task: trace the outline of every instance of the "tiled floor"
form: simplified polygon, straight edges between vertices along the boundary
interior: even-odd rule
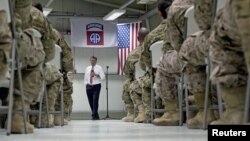
[[[70,122],[69,126],[51,128],[49,129],[35,129],[35,134],[20,135],[16,135],[12,134],[8,136],[5,135],[6,131],[0,128],[0,140],[3,141],[207,141],[207,131],[199,130],[191,130],[186,128],[186,126],[178,127],[180,126],[172,127],[158,127],[151,124],[145,124],[125,123],[119,120],[102,120],[98,121],[84,120],[75,120]]]

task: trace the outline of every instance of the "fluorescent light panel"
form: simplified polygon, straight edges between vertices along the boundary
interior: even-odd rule
[[[156,0],[137,0],[137,4],[152,4],[158,1]]]
[[[111,21],[116,19],[122,15],[125,14],[126,10],[124,9],[115,9],[113,10],[105,16],[104,15],[103,20],[106,20]]]

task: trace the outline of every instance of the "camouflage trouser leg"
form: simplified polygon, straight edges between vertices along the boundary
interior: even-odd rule
[[[176,79],[175,77],[171,77],[163,75],[161,72],[157,71],[156,75],[155,82],[157,86],[157,94],[162,100],[164,104],[167,100],[174,100],[176,98],[177,94],[177,88]]]
[[[145,110],[145,112],[146,116],[150,117],[151,111],[151,77],[149,76],[144,76],[141,82],[142,92],[142,99]]]
[[[137,110],[139,105],[143,105],[142,98],[142,89],[140,85],[138,80],[135,80],[135,82],[134,80],[130,86],[130,96],[134,104],[134,106]]]
[[[228,88],[232,88],[242,86],[246,86],[247,76],[247,71],[243,52],[237,51],[230,49],[230,47],[223,47],[224,45],[220,38],[217,37],[215,32],[213,32],[211,38],[210,36],[210,40],[212,44],[210,47],[210,56],[212,65],[212,69],[211,74],[212,83],[215,84],[218,82],[223,86],[227,87]],[[233,47],[238,49],[241,47]]]
[[[186,67],[184,74],[185,80],[187,84],[187,89],[188,87],[189,92],[193,93],[191,94],[201,93],[205,94],[206,80],[206,68],[205,66],[201,67],[187,66],[189,67]]]
[[[72,109],[73,99],[72,101],[73,86],[72,81],[71,83],[67,77],[66,79],[64,79],[63,87],[64,93],[64,107],[65,117],[70,116]]]
[[[24,70],[22,70],[22,80],[24,95],[24,105],[27,111],[28,110],[29,110],[32,103],[37,100],[40,95],[43,88],[43,79],[41,69],[41,65],[43,64],[41,64],[36,67]],[[16,74],[15,79],[14,85],[15,89],[14,94],[13,111],[13,118],[12,116],[13,121],[11,122],[15,123],[14,122],[16,123],[12,125],[12,130],[18,130],[18,128],[22,129],[21,123],[23,123],[23,118],[21,113],[20,112],[20,111],[22,107],[21,102],[20,91],[18,77]],[[33,122],[31,118],[31,120],[34,124],[35,122],[34,120]]]
[[[2,10],[0,10],[0,81],[5,77],[7,70],[8,66],[9,56],[11,48],[11,33],[8,25],[7,20],[6,12]]]
[[[55,111],[55,107],[56,99],[59,97],[60,93],[59,95],[59,90],[61,85],[61,81],[59,80],[49,85],[47,85],[48,103],[48,107],[49,111]],[[46,108],[45,104],[43,107],[44,108]],[[44,98],[45,100],[45,97]]]
[[[249,10],[250,1],[248,0],[231,0],[232,14],[233,12],[234,18],[235,20],[239,30],[240,30],[242,43],[243,53],[244,51],[245,60],[247,64],[248,70],[249,73],[250,71],[250,47],[249,49],[250,41],[250,31],[249,27],[250,19],[250,8]]]
[[[41,66],[42,64],[39,65],[33,68],[27,69],[22,70],[22,81],[24,93],[25,103],[26,105],[26,101],[29,106],[33,101],[35,101],[36,100],[39,95],[39,94],[42,89],[42,79],[43,81],[41,70]],[[15,78],[16,78],[14,83],[15,89],[15,94],[19,94],[14,96],[16,97],[19,97],[20,91],[18,79],[18,76],[15,76]]]
[[[178,94],[176,77],[179,77],[183,64],[176,50],[171,50],[167,52],[166,52],[163,57],[161,61],[159,63],[157,67],[156,77],[155,80],[157,87],[157,92],[159,96],[160,96],[164,103],[168,100],[176,100]]]
[[[132,100],[130,96],[130,89],[129,88],[132,82],[130,81],[125,81],[125,83],[123,85],[123,91],[122,100],[124,101],[125,105],[126,112],[130,111],[134,111],[134,105]]]

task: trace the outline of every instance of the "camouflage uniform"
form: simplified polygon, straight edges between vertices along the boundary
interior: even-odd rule
[[[123,85],[123,93],[122,98],[125,104],[125,107],[127,112],[127,116],[122,119],[123,121],[127,122],[134,121],[134,104],[130,96],[130,86],[133,81],[134,81],[135,77],[135,63],[137,63],[139,59],[139,57],[141,50],[141,46],[139,46],[130,53],[127,58],[124,68],[124,72],[127,78]]]
[[[134,122],[138,123],[139,122],[143,122],[145,119],[145,109],[143,103],[143,99],[141,82],[143,77],[141,77],[138,79],[134,80],[135,79],[133,75],[133,80],[133,81],[129,82],[131,83],[129,86],[129,91],[130,97],[134,105],[134,108],[139,110],[139,114],[138,115],[134,120]],[[132,71],[134,76],[135,70],[135,64],[139,62],[140,54],[142,49],[142,45],[140,45],[129,55],[131,55],[129,59],[128,61],[127,59],[126,65],[124,69],[125,74],[129,74],[127,75],[132,76],[131,74]]]
[[[38,94],[42,89],[42,73],[41,69],[44,62],[49,60],[54,57],[53,49],[54,47],[54,43],[51,39],[49,30],[51,29],[46,19],[40,11],[33,13],[32,0],[25,0],[21,1],[15,0],[15,8],[14,8],[16,16],[17,41],[19,56],[19,58],[22,64],[22,80],[24,92],[25,101],[25,105],[26,109],[29,109],[30,104],[38,98]],[[23,120],[21,113],[17,112],[21,107],[20,102],[21,104],[21,99],[19,95],[14,95],[14,102],[13,107],[14,111],[12,119],[12,125],[11,132],[20,133],[24,133],[24,129]],[[17,79],[15,79],[15,94],[19,94],[19,87]],[[42,35],[41,39],[40,41],[39,35],[36,35],[34,30],[30,28],[34,28],[39,31]],[[28,132],[31,133],[33,132],[33,126],[28,123]],[[43,20],[39,26],[38,23],[37,15],[39,15],[39,18]]]
[[[11,36],[11,32],[8,25],[7,20],[7,15],[5,11],[4,10],[0,10],[0,83],[1,85],[1,81],[6,75],[7,69],[8,71],[9,58],[11,47],[11,41],[12,37]]]
[[[201,31],[189,36],[183,44],[180,51],[179,55],[185,65],[184,73],[185,81],[187,85],[189,92],[194,95],[195,103],[199,109],[199,110],[195,117],[187,121],[188,127],[191,128],[202,128],[203,122],[205,93],[206,81],[206,66],[205,59],[208,55],[209,45],[209,40],[210,30],[212,22],[213,17],[212,12],[213,14],[213,2],[210,0],[195,0],[194,7],[194,13],[195,19],[199,27],[203,31]],[[207,119],[209,123],[215,119],[214,115],[212,110],[209,110]],[[209,98],[209,104],[211,101]]]
[[[165,106],[165,111],[164,115],[160,118],[154,119],[153,123],[156,125],[178,125],[179,119],[179,112],[177,111],[178,107],[177,96],[177,84],[176,77],[179,77],[182,69],[182,62],[179,57],[178,53],[184,40],[183,38],[184,30],[184,15],[186,10],[193,4],[193,0],[174,0],[172,4],[168,10],[168,14],[166,30],[167,32],[165,38],[163,51],[165,52],[160,62],[157,67],[156,81],[158,94],[161,98]]]
[[[47,91],[48,101],[48,108],[49,112],[60,111],[61,109],[60,105],[56,105],[56,101],[59,97],[60,99],[60,88],[62,84],[62,75],[59,70],[59,68],[55,65],[48,63],[46,63],[45,68],[45,78]],[[42,115],[41,126],[42,127],[46,127],[47,125],[47,119],[46,115]],[[49,116],[49,127],[53,127],[54,125],[54,117],[51,113]],[[44,104],[43,109],[45,111],[46,106]],[[42,100],[45,100],[45,96],[44,99]],[[45,103],[44,101],[43,103]]]
[[[216,17],[211,34],[210,39],[211,44],[209,52],[212,64],[212,71],[211,75],[212,83],[221,83],[221,92],[223,100],[224,100],[226,109],[222,117],[218,120],[211,123],[214,124],[241,124],[244,111],[243,109],[244,107],[245,96],[247,77],[247,69],[245,63],[244,55],[242,45],[246,45],[246,40],[241,40],[241,35],[244,35],[245,33],[240,21],[248,18],[244,16],[234,17],[233,12],[234,10],[235,15],[239,14],[249,15],[249,1],[245,1],[245,3],[240,3],[244,1],[239,1],[233,0],[225,4],[224,8],[219,11]],[[232,8],[231,6],[239,3],[243,4],[240,6],[247,6],[246,11],[242,13],[241,8],[237,6]],[[235,17],[239,24],[241,30],[239,30]],[[243,32],[240,35],[240,31]]]
[[[166,20],[162,20],[162,22],[153,30],[145,37],[140,58],[140,63],[144,63],[146,67],[148,67],[150,69],[152,68],[151,63],[151,59],[152,61],[151,57],[150,46],[156,42],[159,41],[163,40],[164,36],[164,31],[166,24]],[[144,67],[141,68],[144,69],[146,72],[146,68]]]
[[[164,29],[166,25],[166,20],[162,20],[161,24],[159,25],[146,36],[143,43],[140,56],[140,60],[139,62],[142,70],[146,71],[145,75],[140,79],[139,84],[142,89],[142,100],[145,110],[146,120],[149,120],[151,112],[151,72],[152,67],[151,64],[151,57],[150,46],[155,42],[163,40],[164,34]]]
[[[232,12],[233,15],[236,23],[240,32],[241,36],[243,52],[244,52],[245,60],[247,64],[248,72],[250,72],[250,48],[248,47],[250,43],[250,31],[248,27],[250,22],[250,9],[249,5],[250,1],[248,0],[231,0]]]
[[[65,75],[64,80],[63,86],[64,94],[64,110],[66,114],[65,113],[65,118],[68,120],[70,120],[70,115],[72,111],[73,99],[72,100],[73,89],[73,85],[72,81],[69,80],[66,76],[68,72],[73,71],[73,58],[71,49],[67,42],[65,40],[59,32],[55,29],[53,29],[53,33],[54,39],[59,46],[61,47],[62,51],[62,70]]]

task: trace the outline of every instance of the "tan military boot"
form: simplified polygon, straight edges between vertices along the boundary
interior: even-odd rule
[[[145,111],[143,104],[142,104],[138,106],[139,114],[138,115],[134,120],[135,123],[140,123],[144,122],[146,118]]]
[[[194,99],[197,106],[199,110],[197,114],[192,118],[187,121],[187,127],[193,129],[202,129],[203,125],[204,109],[205,97],[204,93],[197,93],[195,94],[194,95]],[[209,123],[215,120],[215,118],[214,114],[212,110],[208,110],[207,118],[207,122]],[[211,105],[211,100],[208,101],[209,105]]]
[[[243,123],[244,107],[245,99],[246,87],[242,87],[232,88],[221,87],[221,90],[222,96],[224,100],[226,109],[220,119],[211,123],[211,125],[226,124],[241,124]]]
[[[25,132],[24,122],[23,115],[21,112],[22,105],[21,104],[21,100],[20,96],[16,96],[14,97],[13,110],[12,119],[11,132],[13,133],[24,134]],[[33,133],[34,127],[33,125],[28,122],[27,122],[26,118],[25,120],[27,127],[27,133]],[[24,101],[24,105],[26,109],[26,112],[29,108],[27,107],[29,107],[29,103],[28,101]]]
[[[53,128],[54,126],[54,116],[55,115],[49,114],[49,119],[47,119],[47,115],[45,114],[44,113],[41,117],[41,128]]]
[[[135,117],[134,116],[134,109],[132,108],[128,109],[127,108],[127,113],[126,117],[122,118],[122,121],[127,122],[133,122]]]
[[[57,126],[61,126],[61,116],[56,115],[55,117],[54,115],[54,125]],[[68,122],[65,118],[64,120],[63,123],[64,121],[63,125],[68,125]]]
[[[153,120],[153,124],[159,126],[174,126],[179,125],[179,122],[180,118],[177,106],[177,101],[173,100],[174,101],[168,101],[164,103],[165,107],[165,112],[161,118],[157,118]]]
[[[11,133],[21,134],[25,134],[25,131],[23,119],[23,115],[20,113],[14,113],[12,117]],[[27,129],[27,133],[33,133],[34,129],[34,126],[28,122],[26,122]],[[6,123],[5,127],[7,125]]]

